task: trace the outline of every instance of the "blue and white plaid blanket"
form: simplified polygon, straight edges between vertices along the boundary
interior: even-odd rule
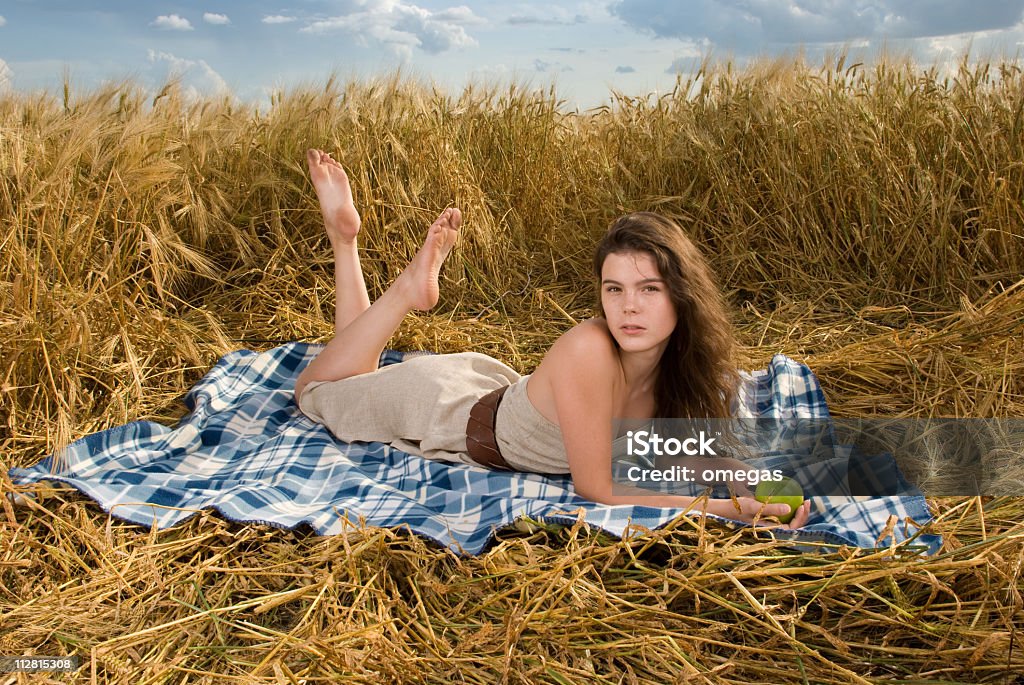
[[[67,483],[95,500],[113,516],[146,526],[170,527],[210,507],[229,520],[291,528],[308,523],[318,534],[337,534],[357,522],[379,527],[405,527],[459,553],[478,554],[493,539],[495,531],[525,517],[539,522],[573,524],[582,513],[587,524],[621,537],[628,530],[661,527],[683,513],[678,509],[594,504],[575,495],[569,478],[494,471],[478,467],[434,462],[398,451],[382,443],[342,443],[299,411],[292,397],[297,372],[322,348],[304,343],[290,343],[262,353],[243,350],[227,354],[183,398],[191,412],[174,428],[142,420],[87,436],[30,468],[10,470],[13,481],[22,484],[43,480]],[[830,501],[827,507],[814,506],[808,526],[798,531],[773,530],[770,534],[799,543],[876,547],[901,542],[915,535],[917,526],[931,519],[923,496]],[[810,368],[777,354],[766,371],[745,375],[740,397],[742,413],[755,417],[828,417],[824,395]],[[942,541],[936,535],[918,534],[913,543],[934,552]],[[400,363],[404,354],[386,350],[380,364]]]

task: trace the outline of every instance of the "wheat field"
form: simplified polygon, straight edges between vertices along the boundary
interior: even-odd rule
[[[263,109],[226,99],[189,100],[174,81],[155,94],[129,82],[52,94],[0,93],[0,630],[0,656],[77,654],[85,664],[75,675],[0,675],[7,682],[246,683],[262,682],[751,683],[1023,683],[1024,503],[1019,497],[931,499],[944,549],[928,559],[900,549],[797,555],[774,543],[688,519],[622,541],[580,526],[525,525],[505,533],[480,557],[461,558],[398,531],[365,528],[334,537],[229,523],[205,512],[171,531],[147,530],[118,521],[72,490],[34,485],[35,500],[14,507],[7,468],[27,465],[89,433],[141,419],[173,424],[186,413],[179,397],[227,351],[330,338],[334,305],[331,255],[303,159],[308,146],[327,149],[347,168],[363,220],[363,264],[371,297],[378,296],[413,254],[430,222],[444,206],[459,205],[465,218],[460,245],[444,266],[439,307],[407,318],[391,347],[489,353],[526,373],[561,332],[595,313],[590,250],[612,219],[626,211],[655,210],[677,219],[708,254],[735,314],[743,368],[756,368],[780,351],[813,367],[837,417],[1015,417],[1024,411],[1024,81],[1017,63],[967,64],[951,77],[898,61],[848,65],[842,57],[822,68],[783,59],[744,67],[706,62],[698,74],[659,98],[616,95],[611,106],[577,112],[549,90],[475,84],[453,94],[396,74],[376,81],[330,81],[276,94]]]

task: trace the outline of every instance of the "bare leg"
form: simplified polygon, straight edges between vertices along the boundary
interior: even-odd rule
[[[410,263],[381,297],[342,329],[336,330],[335,336],[319,354],[302,372],[296,382],[295,395],[299,399],[306,384],[312,381],[333,381],[376,370],[381,352],[404,318],[412,309],[427,310],[435,306],[439,298],[438,276],[441,265],[457,241],[461,220],[461,212],[456,208],[447,208],[431,226],[423,245]]]
[[[328,236],[334,252],[336,293],[335,332],[339,332],[371,305],[369,299],[359,259],[357,247],[357,236],[362,223],[355,207],[348,178],[342,166],[323,151],[311,149],[307,151],[307,161],[312,182],[316,191]]]

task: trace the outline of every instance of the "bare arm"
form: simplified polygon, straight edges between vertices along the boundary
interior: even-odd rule
[[[765,505],[749,497],[730,499],[712,499],[697,503],[700,498],[657,494],[639,488],[612,483],[612,424],[616,391],[621,384],[620,369],[614,348],[604,333],[592,327],[577,327],[560,338],[548,353],[551,369],[552,391],[575,490],[581,496],[592,501],[612,505],[638,505],[656,507],[688,508],[748,522],[768,516],[780,516],[790,512],[787,504]],[[805,524],[809,510],[809,502],[797,511],[789,526],[795,528]]]

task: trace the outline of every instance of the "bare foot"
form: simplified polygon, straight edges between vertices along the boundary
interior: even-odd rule
[[[360,227],[360,217],[355,207],[348,178],[342,166],[327,153],[316,149],[311,149],[306,152],[311,179],[318,198],[329,239],[333,245],[343,242],[354,243]]]
[[[407,267],[396,280],[396,285],[400,282],[406,291],[412,309],[427,310],[435,306],[439,298],[439,287],[438,280],[440,267],[456,243],[462,222],[461,211],[457,208],[447,208],[430,227],[423,245]]]

